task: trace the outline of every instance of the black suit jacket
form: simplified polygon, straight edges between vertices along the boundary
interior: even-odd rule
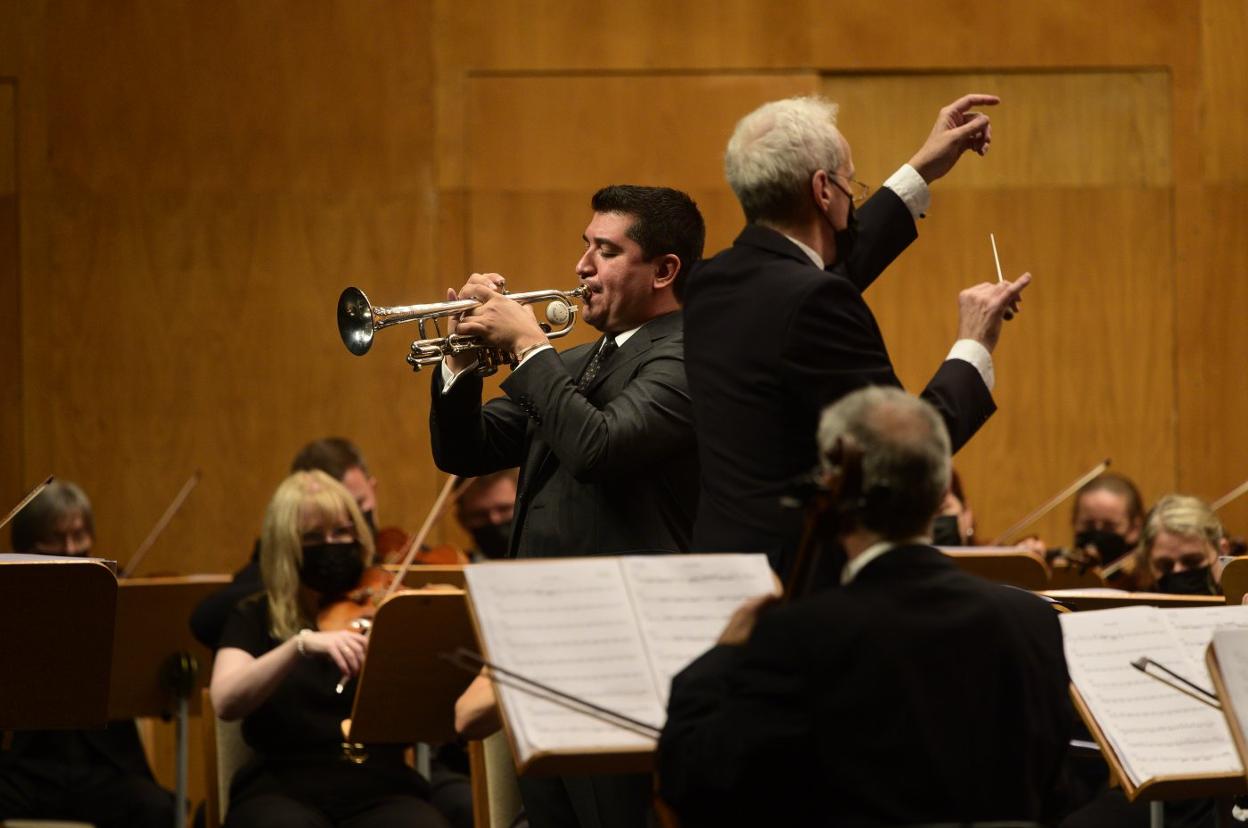
[[[661,794],[689,827],[703,825],[900,825],[950,821],[1039,820],[1054,787],[1072,727],[1060,626],[1053,610],[1035,595],[968,576],[932,546],[900,547],[869,563],[846,588],[826,591],[765,613],[745,647],[716,647],[675,677],[658,757]]]
[[[800,249],[781,234],[761,225],[748,225],[730,248],[692,271],[685,292],[686,365],[698,432],[702,485],[693,545],[696,551],[766,551],[777,570],[800,536],[800,514],[784,514],[778,502],[791,480],[817,465],[816,430],[821,408],[866,385],[900,386],[875,319],[861,293],[915,237],[914,221],[901,199],[883,188],[859,212],[860,237],[848,267],[820,271]],[[945,361],[921,395],[938,408],[948,426],[955,450],[968,440],[994,410],[991,395],[974,367],[963,360]]]
[[[512,556],[533,557],[611,554],[645,551],[686,551],[689,547],[697,496],[698,475],[691,406],[683,362],[683,341],[680,313],[671,313],[648,321],[607,362],[583,395],[576,390],[577,378],[601,340],[560,353],[549,350],[536,354],[501,383],[506,396],[481,404],[482,379],[462,374],[444,395],[440,370],[434,371],[430,424],[435,462],[442,470],[462,475],[479,475],[519,465],[521,470],[510,546]]]

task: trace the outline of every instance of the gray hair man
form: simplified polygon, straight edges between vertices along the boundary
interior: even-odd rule
[[[734,614],[716,646],[674,678],[658,756],[659,792],[685,825],[908,825],[1006,820],[1038,821],[1056,805],[1055,788],[1072,723],[1066,697],[1068,678],[1057,615],[1037,596],[965,574],[925,537],[950,479],[949,437],[934,407],[897,389],[873,387],[853,392],[827,410],[818,428],[825,473],[837,473],[860,452],[862,486],[830,506],[844,518],[836,535],[848,555],[841,586],[769,608],[770,596],[749,602]]]
[[[786,515],[778,504],[793,479],[809,470],[819,410],[850,392],[867,385],[900,386],[877,323],[861,294],[917,234],[916,221],[930,206],[929,184],[948,172],[967,149],[983,155],[992,141],[988,116],[971,109],[998,102],[992,95],[968,95],[943,108],[925,144],[868,200],[869,187],[857,181],[851,148],[836,126],[837,105],[815,96],[765,103],[738,123],[725,154],[725,173],[749,222],[730,248],[702,264],[683,285],[686,363],[699,439],[702,487],[693,545],[696,551],[765,551],[783,574],[800,532],[800,515]],[[1005,316],[1031,277],[1025,274],[1018,281],[978,285],[961,292],[959,338],[922,395],[937,406],[957,450],[994,411],[992,354]]]

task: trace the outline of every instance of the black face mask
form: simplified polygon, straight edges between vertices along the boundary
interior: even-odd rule
[[[351,541],[346,543],[325,543],[306,545],[302,548],[303,562],[299,571],[301,583],[323,595],[341,595],[355,588],[359,582],[364,569],[359,541]]]
[[[1195,569],[1168,573],[1160,577],[1157,584],[1157,591],[1161,593],[1195,595],[1213,595],[1220,594],[1213,578],[1211,567],[1206,566]]]
[[[513,521],[509,520],[499,524],[487,524],[481,527],[471,530],[472,537],[478,550],[488,558],[495,559],[507,556],[512,525]]]
[[[1094,547],[1099,553],[1102,565],[1111,563],[1129,551],[1125,537],[1115,532],[1099,529],[1087,529],[1076,534],[1074,543],[1077,548],[1081,549],[1088,546]]]
[[[834,235],[836,248],[836,259],[830,266],[846,265],[855,247],[858,236],[859,227],[852,200],[851,198],[848,209],[847,224],[843,230],[836,230]]]
[[[932,528],[932,544],[938,546],[961,546],[965,544],[961,537],[957,517],[952,515],[936,516],[933,521]]]

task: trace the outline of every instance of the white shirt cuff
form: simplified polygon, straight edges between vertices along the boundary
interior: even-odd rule
[[[526,352],[523,357],[519,362],[514,370],[517,370],[531,359],[536,354],[546,350],[553,350],[553,346],[549,344],[545,344],[532,348]]]
[[[916,221],[925,216],[931,202],[931,195],[929,187],[922,177],[909,163],[903,165],[891,176],[884,182],[883,186],[891,190],[902,199]]]
[[[969,363],[977,370],[989,391],[993,390],[995,383],[995,377],[992,357],[990,353],[982,343],[972,339],[961,339],[956,341],[948,354],[946,359],[960,359]]]
[[[471,364],[458,372],[454,372],[449,368],[446,357],[440,364],[442,383],[442,388],[441,393],[445,394],[449,391],[457,378],[470,371],[476,368],[478,361],[474,360]]]

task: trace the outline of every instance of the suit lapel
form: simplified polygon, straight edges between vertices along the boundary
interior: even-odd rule
[[[606,379],[636,362],[657,342],[679,329],[682,318],[680,312],[676,311],[653,319],[646,323],[624,343],[607,364],[600,369],[598,374],[585,390],[585,395],[588,399],[602,384]]]

